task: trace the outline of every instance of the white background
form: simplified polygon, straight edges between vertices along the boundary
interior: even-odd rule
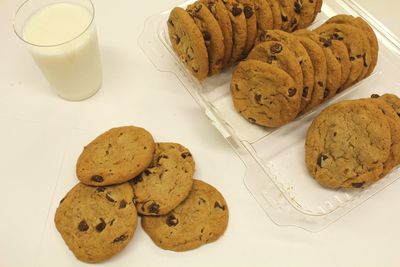
[[[94,0],[104,71],[104,84],[98,94],[86,101],[76,103],[66,102],[55,96],[38,70],[21,42],[13,33],[12,21],[16,8],[23,1],[9,0],[0,0],[0,188],[0,267],[27,266],[78,266],[85,265],[74,258],[55,229],[53,222],[54,210],[62,196],[77,182],[74,172],[75,161],[84,144],[103,131],[116,126],[131,124],[141,126],[149,130],[157,141],[172,141],[182,143],[192,151],[197,164],[196,176],[216,186],[225,196],[230,208],[230,220],[228,230],[219,241],[185,253],[176,253],[162,250],[155,246],[139,226],[133,240],[121,254],[102,265],[111,266],[333,266],[400,266],[400,207],[399,203],[400,181],[396,182],[321,232],[313,234],[297,228],[277,226],[267,217],[243,185],[244,166],[228,144],[210,123],[194,101],[173,74],[158,72],[139,48],[137,42],[146,18],[181,3],[177,0],[149,1],[111,0]],[[399,13],[400,2],[393,0],[358,0],[362,5],[400,37]]]

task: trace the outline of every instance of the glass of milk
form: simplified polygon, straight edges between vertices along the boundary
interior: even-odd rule
[[[16,14],[14,22],[14,29],[18,37],[25,42],[34,60],[48,81],[50,85],[60,97],[72,101],[79,101],[90,97],[96,93],[100,88],[102,83],[102,72],[98,41],[94,20],[95,10],[91,0],[28,0],[21,5]]]

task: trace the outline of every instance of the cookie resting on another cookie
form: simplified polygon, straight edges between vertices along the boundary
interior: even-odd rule
[[[115,255],[125,248],[133,236],[137,225],[137,214],[135,206],[133,202],[133,191],[129,183],[106,187],[92,187],[80,183],[73,187],[61,201],[55,215],[55,224],[62,237],[69,248],[79,260],[91,263],[97,263],[108,259]]]
[[[185,251],[197,248],[205,244],[217,240],[225,231],[227,227],[229,215],[228,211],[228,207],[222,195],[215,188],[208,184],[199,180],[194,180],[192,189],[186,200],[173,210],[166,215],[156,217],[152,216],[144,216],[142,219],[142,226],[144,230],[151,238],[156,245],[163,249],[177,251]]]
[[[163,215],[168,213],[184,200],[191,190],[193,181],[193,176],[195,169],[195,163],[191,154],[188,149],[181,145],[176,143],[156,143],[156,149],[153,160],[149,167],[140,175],[135,178],[131,181],[135,195],[135,201],[138,212],[143,215]]]
[[[139,175],[142,171],[146,169],[152,160],[155,147],[154,141],[150,133],[142,128],[131,126],[121,127],[110,129],[96,138],[85,147],[77,162],[76,169],[77,176],[80,181],[85,184],[95,186],[101,186],[117,184],[125,182]]]

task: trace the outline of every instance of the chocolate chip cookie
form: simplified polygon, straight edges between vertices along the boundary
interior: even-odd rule
[[[312,92],[307,93],[311,95],[311,99],[306,106],[302,109],[302,113],[305,113],[311,110],[318,105],[324,101],[324,97],[326,81],[327,77],[327,65],[325,56],[323,50],[319,45],[309,38],[305,36],[301,35],[301,32],[293,32],[296,37],[304,47],[310,57],[314,70],[314,86]]]
[[[167,23],[168,27],[169,37],[173,50],[182,62],[192,74],[195,77],[199,80],[203,80],[208,76],[209,70],[209,63],[208,54],[204,39],[201,32],[189,14],[183,9],[179,7],[175,7],[171,12]]]
[[[115,255],[125,248],[133,236],[137,225],[137,214],[133,199],[134,195],[131,187],[128,182],[116,186],[100,187],[92,187],[79,183],[72,189],[68,193],[61,201],[59,206],[55,214],[55,224],[62,237],[69,248],[79,260],[90,263],[97,263],[108,259]]]
[[[375,102],[383,112],[385,114],[390,126],[391,139],[392,143],[388,160],[384,163],[383,170],[381,177],[386,175],[395,167],[400,164],[400,117],[396,113],[394,109],[385,101],[381,98],[372,98],[371,101]]]
[[[256,124],[269,127],[279,127],[293,120],[299,112],[301,99],[301,94],[295,87],[295,83],[289,74],[277,67],[258,60],[247,60],[239,63],[233,74],[230,87],[235,109],[245,118],[249,121]]]
[[[139,213],[145,215],[165,215],[173,209],[187,197],[192,187],[193,180],[193,176],[195,169],[195,163],[189,150],[180,144],[174,143],[156,143],[156,148],[153,161],[147,169],[140,175],[134,178],[131,182],[135,195],[135,199],[136,207]]]
[[[227,227],[229,216],[228,207],[222,195],[215,188],[208,184],[199,180],[194,180],[193,187],[187,199],[167,215],[159,216],[155,217],[151,216],[144,216],[142,219],[142,226],[144,230],[150,237],[156,245],[163,249],[175,251],[179,252],[194,249],[218,239],[225,231]]]
[[[367,101],[356,100],[354,101],[345,101],[332,105],[319,114],[310,127],[307,134],[305,147],[306,155],[306,164],[309,172],[321,185],[331,188],[358,188],[366,186],[380,178],[383,172],[385,163],[389,158],[392,141],[391,136],[390,125],[385,115],[377,104]]]
[[[280,5],[278,0],[265,0],[268,2],[271,9],[273,21],[273,29],[280,30],[282,27],[282,16],[280,8]]]
[[[225,49],[224,46],[224,40],[222,31],[217,21],[214,17],[211,12],[206,5],[199,1],[193,4],[188,6],[187,11],[194,21],[202,33],[208,53],[209,67],[209,76],[216,74],[220,72],[222,68]]]
[[[315,18],[315,16],[317,5],[317,0],[305,0],[301,1],[297,1],[296,5],[300,16],[298,23],[298,27],[296,28],[301,29],[306,28],[311,25]]]
[[[281,30],[285,31],[290,32],[294,29],[297,24],[297,20],[295,16],[294,1],[292,0],[278,0],[280,7],[282,18],[282,25]]]
[[[237,0],[239,3],[243,5],[243,12],[246,19],[247,33],[247,38],[245,47],[243,52],[241,58],[245,58],[253,47],[254,45],[257,34],[257,24],[258,22],[256,8],[256,2],[259,0]]]
[[[153,158],[155,147],[153,138],[149,132],[142,128],[131,126],[112,128],[96,138],[84,147],[83,151],[80,155],[76,165],[76,173],[79,180],[84,184],[96,186],[101,186],[117,184],[125,182],[135,177],[148,167]]]
[[[312,63],[310,58],[306,50],[302,45],[295,37],[294,35],[278,30],[271,30],[262,35],[258,35],[258,41],[262,42],[265,41],[278,41],[287,44],[290,49],[296,57],[302,69],[303,79],[303,88],[301,93],[302,97],[301,105],[300,109],[304,108],[310,101],[314,84],[314,71]]]
[[[273,20],[271,8],[265,0],[255,0],[255,7],[257,19],[257,29],[262,33],[264,33],[268,30],[272,29],[273,27]],[[261,34],[260,33],[256,33],[259,34]]]
[[[246,19],[245,15],[243,11],[243,6],[235,0],[224,0],[225,7],[227,8],[231,21],[233,33],[233,48],[231,58],[228,64],[229,66],[237,62],[241,57],[245,48],[247,40],[247,30]]]
[[[337,15],[327,20],[326,23],[351,24],[350,25],[357,27],[359,27],[367,37],[371,48],[371,60],[369,68],[366,74],[365,73],[365,77],[370,75],[373,71],[376,65],[377,65],[378,55],[379,46],[377,38],[373,30],[369,24],[364,20],[360,17],[356,18],[350,15],[340,14],[342,15]]]
[[[228,11],[225,7],[224,3],[220,0],[201,0],[208,8],[214,16],[218,23],[221,29],[223,35],[224,45],[224,56],[222,62],[223,69],[228,63],[230,59],[232,54],[233,42],[233,37],[232,26]]]
[[[299,92],[303,92],[303,78],[302,69],[294,54],[291,51],[286,44],[280,42],[274,41],[266,41],[256,46],[251,52],[248,57],[248,59],[259,60],[264,62],[278,67],[283,70],[291,76],[295,83],[295,89]]]
[[[368,40],[363,32],[358,28],[351,25],[346,24],[328,23],[330,24],[325,24],[314,30],[324,38],[331,40],[337,40],[343,42],[346,46],[348,50],[351,63],[351,69],[349,77],[347,81],[344,86],[346,88],[352,85],[363,78],[368,70],[371,60],[371,51],[370,46]]]
[[[327,65],[327,76],[324,93],[324,101],[328,100],[334,96],[341,86],[341,67],[340,63],[333,53],[331,49],[332,44],[331,40],[320,36],[314,32],[309,31],[305,30],[299,31],[302,35],[306,36],[312,40],[320,46],[323,50],[325,57]]]

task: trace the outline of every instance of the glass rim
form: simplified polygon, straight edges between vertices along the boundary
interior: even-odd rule
[[[16,19],[21,9],[29,2],[33,0],[26,0],[19,6],[15,14],[13,21],[13,29],[15,33],[18,37],[20,39],[27,44],[37,47],[55,47],[63,45],[71,42],[75,40],[81,36],[88,31],[88,30],[92,25],[94,21],[95,13],[95,9],[92,1],[90,0],[85,0],[90,3],[91,9],[92,7],[91,19],[89,23],[85,29],[76,36],[64,42],[50,45],[44,45],[32,43],[28,41],[24,38],[21,30],[21,34],[18,32],[16,24]]]

